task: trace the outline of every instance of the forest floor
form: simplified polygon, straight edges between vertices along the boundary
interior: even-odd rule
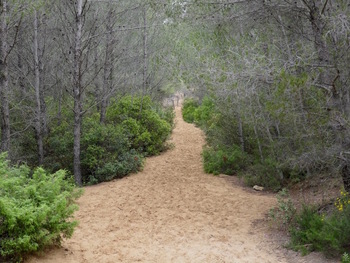
[[[80,223],[71,239],[64,240],[61,247],[48,250],[40,255],[29,258],[26,262],[65,263],[89,262],[93,263],[138,262],[203,262],[262,263],[267,262],[320,263],[333,262],[319,254],[313,253],[305,257],[284,248],[285,238],[275,234],[268,226],[265,215],[276,203],[275,194],[256,192],[241,185],[238,180],[221,176],[204,174],[200,155],[205,141],[202,131],[191,124],[186,123],[182,120],[180,108],[176,108],[176,126],[173,132],[171,142],[175,147],[159,156],[148,158],[143,171],[121,179],[85,188],[85,193],[78,201],[81,209],[74,215]]]

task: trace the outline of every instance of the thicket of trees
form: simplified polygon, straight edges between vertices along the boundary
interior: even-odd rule
[[[59,244],[62,238],[71,236],[77,223],[71,219],[77,207],[74,203],[80,193],[75,187],[119,178],[142,169],[144,156],[157,155],[167,147],[165,143],[172,129],[174,116],[173,110],[162,107],[162,98],[166,96],[167,64],[162,63],[169,47],[162,36],[165,32],[164,9],[157,9],[147,1],[134,1],[64,0],[60,1],[22,0],[0,0],[0,115],[1,131],[0,168],[0,262],[20,262],[26,254]]]
[[[350,207],[349,118],[350,92],[349,88],[350,42],[350,1],[336,0],[298,0],[294,1],[266,0],[245,0],[240,1],[181,1],[182,15],[178,29],[182,33],[174,60],[179,63],[178,72],[183,83],[189,87],[193,99],[185,101],[183,113],[185,119],[202,127],[206,132],[208,145],[203,151],[204,169],[209,173],[240,174],[249,185],[259,184],[277,191],[291,181],[297,182],[310,175],[342,176],[345,190],[327,206],[318,207],[307,204],[298,212],[285,191],[279,193],[277,207],[269,212],[275,225],[281,224],[291,237],[289,247],[307,253],[311,251],[323,251],[327,256],[343,254],[342,262],[349,262]]]
[[[268,174],[273,174],[279,182],[292,177],[298,178],[322,172],[342,174],[346,191],[350,191],[349,154],[349,113],[350,94],[349,88],[350,7],[348,1],[316,0],[281,1],[248,0],[244,1],[183,1],[181,5],[183,10],[181,22],[177,30],[182,31],[176,55],[183,54],[180,61],[174,55],[174,60],[179,62],[179,72],[181,79],[201,102],[204,96],[209,96],[214,105],[212,117],[207,125],[210,149],[215,157],[215,152],[237,150],[237,145],[241,153],[248,156],[250,179],[264,177]],[[260,175],[265,166],[266,174]]]
[[[164,26],[164,9],[157,9],[146,1],[50,1],[2,0],[0,4],[0,18],[1,22],[0,41],[1,150],[8,153],[10,160],[16,163],[27,163],[31,166],[42,165],[54,169],[62,168],[71,170],[74,174],[78,186],[87,181],[86,163],[84,161],[89,142],[85,140],[93,122],[97,125],[92,129],[109,126],[107,114],[111,100],[118,104],[120,98],[131,95],[130,108],[135,106],[133,98],[140,98],[139,109],[139,116],[132,116],[137,119],[145,117],[143,113],[150,107],[164,115],[156,104],[160,102],[164,95],[164,82],[168,73],[165,66],[160,63],[166,54],[166,43],[162,41],[160,29]],[[155,103],[150,105],[145,96],[149,96]],[[159,135],[164,141],[164,134]]]
[[[277,190],[285,180],[298,180],[308,175],[323,173],[342,175],[346,192],[350,192],[350,89],[350,5],[347,0],[161,0],[155,1],[71,0],[0,0],[0,98],[1,152],[7,152],[9,160],[16,164],[27,163],[30,167],[43,166],[54,172],[62,168],[73,172],[76,185],[106,181],[138,170],[142,165],[142,156],[156,154],[164,149],[164,143],[171,130],[173,113],[162,109],[160,103],[168,90],[178,86],[196,99],[187,102],[184,115],[189,121],[195,121],[206,130],[209,146],[202,152],[207,172],[242,173],[249,184],[259,183]],[[22,195],[18,189],[33,182],[24,178],[32,176],[28,168],[12,168],[0,155],[1,183],[9,188],[14,181],[19,198],[35,198],[30,189]],[[8,222],[5,216],[9,216],[21,223],[21,213],[10,213],[6,206],[11,201],[0,198],[0,222]],[[72,191],[72,185],[61,180],[64,176],[58,172],[57,196],[69,196]],[[47,179],[46,173],[38,169],[31,179]],[[19,243],[0,243],[14,251],[23,238],[17,235]],[[3,241],[10,236],[5,227],[0,229],[0,236]],[[61,211],[68,218],[74,209],[68,206]],[[22,250],[33,250],[27,236]],[[344,239],[337,246],[339,252],[343,250]],[[69,235],[74,226],[70,225],[65,229]],[[344,197],[341,204],[345,206],[350,201]],[[8,254],[0,249],[1,256],[14,256]],[[7,173],[15,175],[8,182]]]

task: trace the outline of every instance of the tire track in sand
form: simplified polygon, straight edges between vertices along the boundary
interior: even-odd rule
[[[223,178],[208,175],[203,172],[200,153],[205,142],[201,130],[183,121],[181,117],[181,108],[176,108],[176,126],[171,137],[175,148],[155,157],[148,158],[143,171],[125,178],[85,188],[85,193],[79,200],[80,209],[75,215],[80,222],[72,238],[63,242],[62,247],[45,252],[42,256],[29,258],[28,263],[40,262],[51,263],[79,263],[84,262],[99,263],[132,262],[234,262],[240,263],[249,262],[288,262],[282,254],[273,253],[273,248],[269,244],[263,230],[253,226],[253,222],[264,217],[264,213],[275,204],[275,197],[258,193],[250,193],[238,186],[233,185]]]

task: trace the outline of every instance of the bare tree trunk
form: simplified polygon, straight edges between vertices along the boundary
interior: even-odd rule
[[[100,72],[99,65],[99,61],[98,59],[99,55],[98,48],[95,48],[94,53],[94,76],[95,74],[94,85],[95,87],[94,94],[96,102],[96,110],[99,111],[100,111],[100,97],[101,93],[99,79],[99,70]],[[95,44],[97,47],[97,40]]]
[[[142,113],[143,103],[143,101],[147,86],[147,81],[148,67],[148,63],[147,58],[148,60],[147,45],[147,40],[148,42],[147,33],[147,14],[146,5],[143,10],[143,25],[144,29],[143,32],[143,63],[144,61],[143,70],[143,78],[142,93],[140,110],[140,114]]]
[[[74,144],[73,149],[74,159],[73,166],[75,181],[77,185],[82,186],[81,165],[80,152],[81,154],[81,135],[82,113],[82,75],[81,71],[82,57],[82,43],[83,11],[83,0],[77,0],[76,5],[76,27],[75,38],[74,61],[74,74],[73,79],[74,83],[73,87],[74,105]]]
[[[35,9],[34,14],[34,24],[33,22],[34,28],[33,48],[34,54],[34,72],[35,80],[34,84],[35,88],[36,110],[35,123],[35,127],[37,139],[38,153],[38,160],[39,166],[43,164],[44,153],[43,146],[42,120],[42,116],[41,115],[42,111],[41,106],[41,102],[40,79],[39,57],[38,50],[39,50],[38,43],[38,15]]]
[[[237,115],[238,121],[238,135],[240,143],[240,145],[242,152],[245,152],[245,140],[243,128],[243,125],[241,113],[241,109],[238,102],[237,112],[238,111]],[[237,95],[240,96],[238,89],[237,91]],[[234,101],[234,99],[232,96],[232,101]]]
[[[110,95],[111,90],[110,89],[113,58],[112,60],[113,52],[113,24],[112,20],[114,11],[113,13],[113,11],[110,5],[110,8],[108,14],[106,25],[107,34],[105,52],[106,50],[104,68],[103,82],[101,98],[100,120],[100,124],[105,122],[106,112],[108,104],[108,99]]]
[[[289,45],[288,37],[283,23],[282,17],[279,14],[278,18],[281,25],[282,32],[284,37],[285,44],[287,51],[289,63],[290,62],[292,61],[292,55]]]
[[[313,0],[308,4],[309,12],[309,20],[310,20],[314,37],[314,45],[317,52],[319,63],[323,66],[328,66],[332,63],[325,38],[326,25],[327,25],[322,13],[325,7],[325,5],[321,10],[321,1]],[[331,74],[330,70],[326,68],[325,70],[320,73],[320,84],[333,89],[332,90],[333,102],[335,97],[337,97],[337,92],[333,86]]]
[[[24,45],[25,41],[24,36],[24,30],[25,29],[21,28],[19,30],[18,41],[19,39],[17,46],[18,44],[17,62],[18,70],[19,68],[18,84],[20,88],[20,91],[23,97],[26,97],[27,95],[27,91],[25,85],[24,68],[23,64],[24,50],[25,49]]]
[[[258,146],[261,162],[265,161],[264,160],[263,151],[262,153],[262,148],[256,124],[257,124],[256,117],[253,111],[254,108],[252,104],[252,99],[250,95],[250,106],[252,114],[253,124],[254,131],[256,138]]]
[[[2,152],[10,150],[10,115],[9,110],[8,91],[9,93],[8,86],[8,66],[7,62],[8,48],[7,16],[7,0],[0,1],[0,61],[0,91],[1,113],[1,150]]]
[[[238,113],[238,122],[239,126],[238,128],[238,132],[240,143],[240,145],[242,152],[245,152],[245,145],[244,136],[243,129],[243,125],[240,113]]]

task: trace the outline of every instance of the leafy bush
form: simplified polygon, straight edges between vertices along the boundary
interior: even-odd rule
[[[141,168],[144,156],[155,155],[166,149],[165,143],[172,129],[174,120],[174,113],[171,109],[164,110],[156,104],[152,102],[150,97],[146,96],[144,98],[127,96],[117,101],[112,102],[107,111],[106,124],[101,124],[97,113],[84,117],[82,126],[81,149],[81,165],[83,181],[90,184],[122,177]],[[70,116],[66,116],[58,127],[52,127],[48,142],[48,156],[45,160],[45,166],[55,171],[61,168],[65,168],[72,171],[73,149],[73,131]]]
[[[197,102],[193,99],[185,99],[185,101],[183,103],[182,113],[183,117],[184,120],[189,123],[193,123],[195,119],[195,112],[196,110],[199,106],[198,102]]]
[[[158,106],[157,110],[157,114],[170,125],[172,129],[174,128],[175,124],[174,119],[175,121],[175,112],[172,107],[163,108],[159,108]]]
[[[214,113],[215,105],[213,101],[208,97],[204,97],[200,106],[196,108],[193,114],[194,118],[194,122],[199,126],[203,128],[205,128],[211,126],[211,122],[212,116]]]
[[[27,166],[15,167],[10,167],[5,159],[6,155],[2,154],[0,158],[0,261],[6,259],[14,261],[18,261],[26,253],[42,250],[44,247],[60,243],[62,237],[70,237],[72,234],[77,222],[71,220],[73,213],[77,208],[73,201],[81,194],[81,191],[75,190],[73,182],[65,179],[66,173],[62,169],[54,174],[47,174],[44,169],[38,167],[30,177],[30,170]]]
[[[73,171],[73,161],[72,163],[73,157],[73,124],[65,120],[60,123],[62,124],[50,128],[51,129],[49,137],[47,140],[47,156],[44,160],[44,166],[53,171],[56,171],[60,169],[65,169],[69,171]]]
[[[296,209],[289,195],[288,191],[284,188],[277,195],[277,200],[278,204],[276,208],[271,209],[269,212],[269,218],[272,219],[277,226],[281,226],[285,229],[288,229],[294,218],[296,211]]]
[[[248,159],[247,155],[242,152],[239,147],[235,146],[231,148],[223,148],[215,149],[208,147],[204,148],[202,153],[204,164],[204,170],[208,173],[219,174],[221,173],[229,175],[233,175],[242,169],[246,167],[248,163]]]
[[[262,162],[258,162],[254,164],[249,166],[246,170],[239,173],[239,176],[242,177],[246,185],[250,186],[259,185],[272,190],[277,191],[281,189],[282,183],[281,172],[277,168],[277,163],[270,159],[267,159]]]
[[[104,166],[107,163],[115,161],[121,158],[125,154],[129,152],[131,148],[131,143],[128,138],[123,127],[110,124],[102,125],[99,122],[99,115],[84,119],[83,126],[83,130],[85,131],[82,136],[81,143],[81,160],[82,170],[85,175],[94,174],[97,168]]]
[[[350,263],[350,258],[349,254],[345,252],[342,256],[342,258],[341,263]]]
[[[297,250],[301,250],[304,254],[310,251],[322,251],[329,255],[340,255],[341,253],[348,252],[350,247],[350,204],[348,197],[340,198],[347,201],[346,205],[343,205],[341,209],[338,207],[339,202],[336,202],[337,209],[331,215],[327,216],[320,214],[315,207],[311,207],[305,206],[301,212],[296,218],[295,225],[290,229],[291,237],[291,247]]]
[[[136,172],[142,167],[143,161],[143,157],[134,150],[130,151],[125,154],[120,156],[119,159],[113,162],[109,162],[105,163],[102,167],[97,168],[93,178],[89,180],[97,183],[111,180],[115,178],[120,178],[125,176],[131,173]]]
[[[133,148],[146,155],[155,155],[166,149],[164,144],[170,134],[172,127],[171,123],[173,122],[170,118],[175,115],[168,114],[166,118],[167,120],[161,118],[159,114],[152,108],[157,107],[151,101],[150,97],[147,96],[143,98],[127,96],[116,102],[112,103],[107,112],[107,122],[115,125],[122,124],[131,142]],[[142,104],[142,110],[140,109]]]

